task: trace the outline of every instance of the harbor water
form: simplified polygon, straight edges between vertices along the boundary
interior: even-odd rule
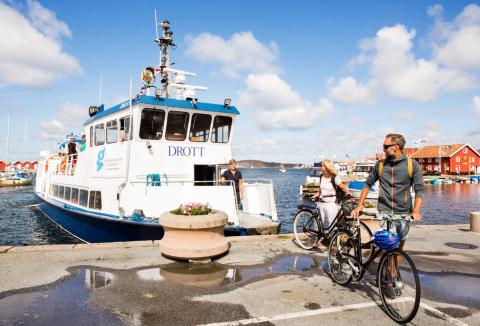
[[[59,228],[34,207],[39,202],[34,194],[32,185],[23,187],[6,187],[0,188],[0,245],[31,245],[69,243],[77,243],[78,241]],[[425,185],[426,190],[424,203],[422,224],[464,224],[469,223],[469,212],[480,210],[480,184],[441,184],[439,185]],[[245,180],[260,178],[273,180],[278,214],[279,219],[282,223],[280,233],[292,233],[292,224],[297,205],[303,201],[299,193],[299,189],[309,171],[305,169],[289,169],[286,173],[282,173],[277,169],[257,169],[240,169]]]

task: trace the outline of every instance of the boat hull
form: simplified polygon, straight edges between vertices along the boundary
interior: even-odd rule
[[[34,179],[0,179],[0,187],[17,186],[24,186],[32,184],[33,180]]]
[[[163,230],[162,225],[133,223],[120,220],[116,221],[112,219],[91,216],[65,209],[54,205],[44,200],[40,197],[42,201],[38,206],[41,212],[45,214],[50,219],[64,230],[83,242],[94,243],[127,241],[158,240],[163,237]]]

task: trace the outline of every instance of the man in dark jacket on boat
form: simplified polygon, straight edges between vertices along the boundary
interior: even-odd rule
[[[225,171],[222,175],[220,179],[221,184],[225,183],[225,180],[229,180],[234,182],[235,192],[236,190],[236,195],[237,205],[239,209],[242,209],[241,199],[242,200],[244,196],[243,179],[241,172],[236,169],[237,163],[233,158],[229,162],[229,169]]]
[[[73,174],[73,169],[76,164],[77,157],[77,153],[76,144],[74,140],[74,137],[71,137],[69,142],[68,145],[68,152],[67,156],[68,160],[68,163],[70,167],[69,172],[70,170],[70,174]]]

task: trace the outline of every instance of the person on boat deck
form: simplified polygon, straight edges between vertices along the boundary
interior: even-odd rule
[[[82,138],[82,143],[80,151],[82,152],[85,151],[86,147],[86,135],[83,135]]]
[[[322,224],[324,228],[328,228],[336,216],[339,210],[339,206],[337,204],[336,191],[335,186],[346,194],[351,195],[351,194],[346,185],[341,180],[336,171],[333,161],[329,160],[323,160],[321,168],[322,174],[320,177],[320,185],[319,190],[311,198],[316,198],[320,197],[322,201],[318,203],[318,207],[322,220]]]
[[[237,170],[237,162],[233,159],[232,158],[229,162],[229,168],[222,175],[219,181],[223,184],[227,180],[234,181],[234,185],[236,193],[237,207],[240,209],[242,209],[241,199],[242,200],[244,196],[244,191],[243,178],[241,172]]]
[[[71,161],[72,163],[70,164],[75,165],[76,163],[77,157],[77,153],[76,144],[74,140],[74,137],[71,137],[69,142],[68,145],[68,154],[67,154],[69,165]]]

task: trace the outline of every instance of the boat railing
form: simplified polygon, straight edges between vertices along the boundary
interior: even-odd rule
[[[75,173],[75,171],[78,159],[78,154],[72,154],[70,155],[62,156],[58,159],[60,159],[60,163],[56,166],[55,174],[58,175],[69,175],[73,176]]]

